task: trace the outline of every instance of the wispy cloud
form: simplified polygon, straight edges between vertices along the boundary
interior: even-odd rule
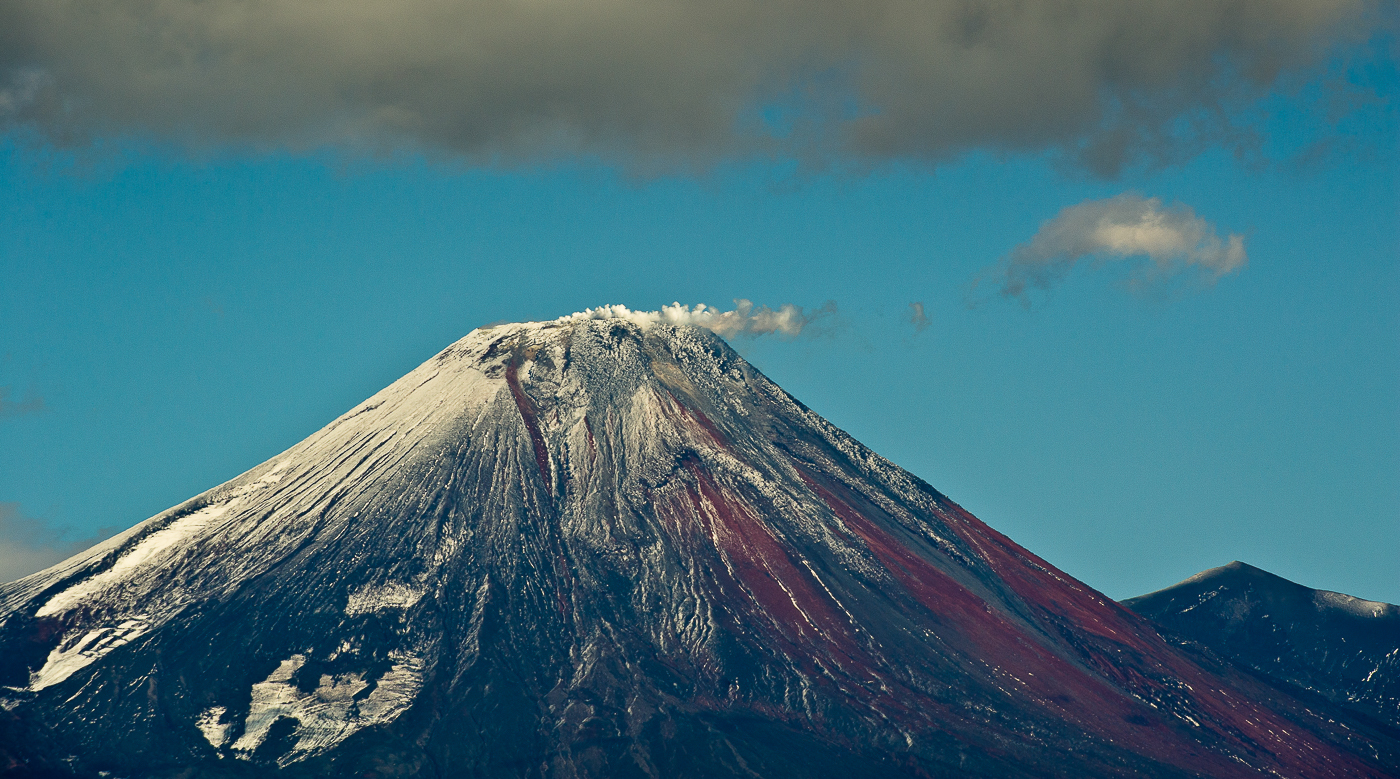
[[[931,324],[931,320],[926,314],[923,302],[914,302],[909,304],[909,311],[906,317],[908,321],[914,325],[916,335],[922,332]]]
[[[756,306],[748,299],[736,299],[734,309],[726,311],[703,304],[690,306],[677,302],[654,311],[636,311],[622,305],[606,305],[561,317],[559,321],[620,318],[641,325],[659,324],[692,325],[704,328],[724,337],[772,335],[795,337],[808,330],[814,323],[836,316],[836,303],[832,301],[817,309],[809,311],[800,306],[785,304],[776,309],[765,306]]]
[[[78,538],[71,530],[53,527],[44,520],[23,514],[18,503],[0,503],[0,582],[12,581],[50,566],[90,547],[111,535],[116,528],[102,528],[93,537]]]
[[[1190,273],[1208,285],[1245,267],[1248,261],[1242,234],[1231,234],[1222,240],[1213,226],[1180,202],[1166,207],[1159,198],[1146,198],[1134,193],[1124,193],[1111,198],[1088,201],[1063,209],[1057,216],[1043,223],[1037,233],[1027,242],[1016,246],[1001,264],[988,273],[1002,295],[1028,303],[1031,290],[1048,290],[1065,278],[1077,263],[1086,259],[1097,264],[1146,259],[1138,268],[1137,284],[1161,282]]]
[[[31,392],[26,394],[23,399],[16,401],[11,399],[13,392],[11,386],[0,386],[0,418],[42,413],[46,408],[43,398]]]
[[[1002,0],[753,0],[561,2],[471,2],[467,0],[330,0],[253,4],[240,0],[8,0],[0,5],[0,127],[33,127],[47,142],[80,147],[95,137],[145,137],[197,147],[311,150],[330,146],[376,154],[403,148],[484,163],[536,162],[578,153],[644,168],[703,167],[723,158],[784,156],[861,164],[897,159],[935,162],[977,147],[1008,151],[1055,149],[1108,176],[1127,161],[1169,162],[1217,142],[1244,148],[1253,141],[1239,108],[1268,93],[1285,74],[1316,72],[1337,44],[1374,34],[1366,0],[1060,0],[1051,4]]]

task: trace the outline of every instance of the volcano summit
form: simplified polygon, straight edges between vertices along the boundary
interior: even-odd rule
[[[1209,655],[1166,643],[1150,624],[998,534],[929,486],[868,450],[786,394],[706,329],[614,319],[568,319],[479,329],[285,453],[74,558],[0,589],[0,773],[130,777],[357,776],[472,777],[1387,777],[1400,762],[1397,736],[1299,701]]]

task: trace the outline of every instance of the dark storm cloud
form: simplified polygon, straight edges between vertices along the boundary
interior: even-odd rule
[[[57,563],[97,543],[111,535],[114,529],[101,529],[95,537],[79,539],[73,538],[70,531],[53,527],[43,520],[22,514],[18,503],[0,503],[0,582],[9,582]]]
[[[1231,107],[1262,93],[1284,73],[1316,64],[1330,45],[1367,34],[1366,0],[764,0],[397,0],[10,0],[0,6],[0,123],[32,129],[46,141],[83,147],[95,137],[137,135],[189,145],[305,149],[327,146],[375,154],[406,148],[478,162],[516,163],[584,153],[642,168],[700,167],[733,157],[793,156],[819,164],[875,164],[892,159],[939,160],[972,148],[1062,151],[1095,171],[1111,174],[1124,162],[1166,162],[1209,142],[1244,143],[1231,124]]]

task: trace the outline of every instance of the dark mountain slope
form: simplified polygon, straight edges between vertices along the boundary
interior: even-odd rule
[[[1197,643],[1277,684],[1314,693],[1328,700],[1400,729],[1400,607],[1305,587],[1239,561],[1194,576],[1172,587],[1122,602],[1128,608],[1159,623],[1174,635]]]

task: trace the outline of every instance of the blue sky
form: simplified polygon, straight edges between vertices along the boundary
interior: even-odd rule
[[[1222,117],[1254,134],[1249,141],[1212,129],[1183,151],[1148,145],[1107,168],[1086,155],[1107,119],[1010,142],[996,128],[947,130],[955,139],[918,147],[934,125],[913,121],[889,153],[843,147],[770,151],[724,140],[652,142],[667,126],[571,145],[526,145],[512,136],[486,152],[448,137],[380,135],[369,150],[356,138],[201,125],[162,114],[18,115],[0,147],[0,426],[0,561],[13,571],[158,512],[283,450],[480,324],[550,318],[609,302],[648,310],[673,301],[729,306],[735,298],[816,308],[833,299],[840,312],[797,338],[734,338],[738,350],[807,405],[1051,562],[1117,599],[1143,593],[1236,558],[1311,586],[1400,603],[1400,161],[1392,32],[1367,27],[1363,40],[1271,77]],[[985,281],[1063,209],[1126,194],[1187,207],[1221,237],[1242,235],[1249,264],[1219,278],[1191,271],[1136,289],[1148,257],[1087,255],[1048,291],[1033,290],[1026,306]],[[61,50],[35,52],[58,86],[83,84]],[[1164,104],[1170,129],[1200,113],[1200,100]],[[1354,85],[1352,101],[1325,100],[1338,78]],[[915,115],[921,106],[894,101],[882,116]],[[213,100],[197,83],[171,100]],[[908,321],[911,302],[924,304],[927,328]]]

